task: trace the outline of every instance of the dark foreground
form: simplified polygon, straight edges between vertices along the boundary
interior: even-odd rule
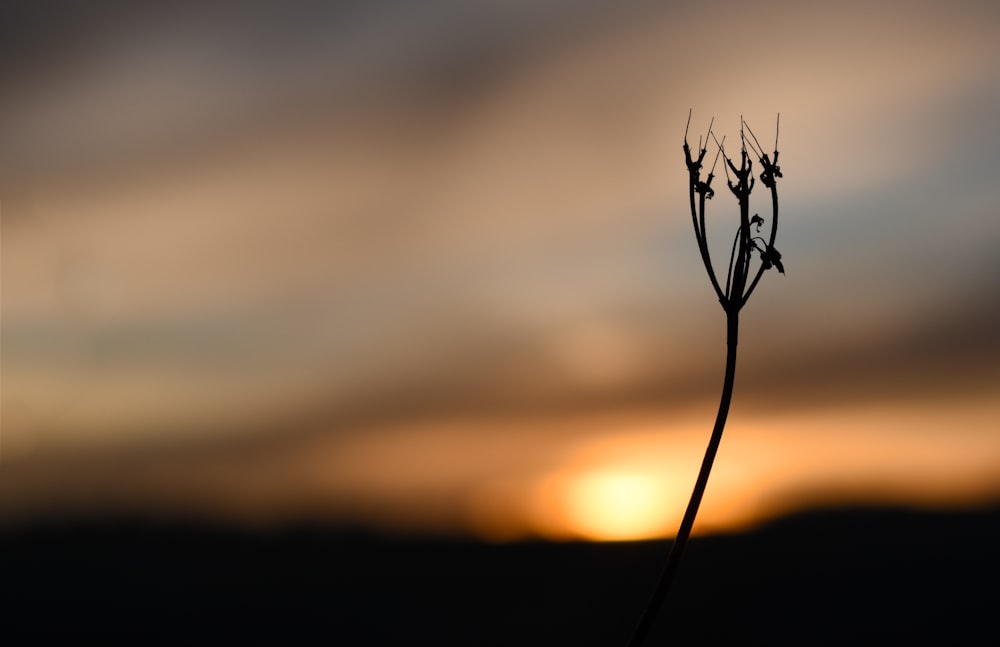
[[[471,542],[391,538],[341,530],[310,528],[268,533],[250,533],[221,528],[112,522],[95,522],[0,529],[0,642],[4,644],[226,644],[625,645],[665,556],[666,542],[485,545]],[[692,540],[670,601],[669,634],[680,644],[852,645],[1000,645],[1000,510],[958,513],[925,513],[879,509],[814,512],[785,519],[751,534]],[[663,644],[663,623],[658,623],[650,644]]]

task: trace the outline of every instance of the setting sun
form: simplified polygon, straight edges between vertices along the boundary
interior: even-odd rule
[[[600,472],[581,476],[571,484],[567,492],[567,520],[575,531],[591,539],[608,540],[626,540],[655,537],[670,531],[673,520],[665,512],[669,511],[675,498],[664,480],[651,475],[622,472]]]

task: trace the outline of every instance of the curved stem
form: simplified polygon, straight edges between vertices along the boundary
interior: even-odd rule
[[[692,174],[689,189],[692,218],[700,253],[705,267],[713,287],[720,301],[725,299],[712,265],[705,232],[705,217],[706,197],[704,193],[700,193],[697,203],[695,197],[695,184],[698,180],[697,176]]]
[[[658,610],[661,606],[675,577],[695,520],[721,440],[730,407],[734,384],[738,336],[738,321],[739,313],[738,302],[731,302],[731,306],[727,308],[727,352],[724,382],[719,407],[712,434],[690,499],[678,532],[669,552],[666,566],[630,640],[629,647],[639,647],[647,635]]]
[[[773,247],[776,237],[778,218],[778,198],[776,184],[773,182],[770,188],[772,199],[772,214],[771,231],[768,244],[768,247]],[[763,264],[758,270],[752,282],[746,292],[741,298],[740,307],[746,304],[761,278],[765,270]]]
[[[736,257],[732,289],[729,295],[731,303],[738,308],[740,304],[740,295],[744,294],[747,282],[748,267],[746,262],[750,253],[749,195],[749,189],[739,198],[740,214],[739,245]]]
[[[703,261],[714,289],[720,301],[724,300],[725,296],[722,292],[714,269],[712,265],[711,258],[708,248],[705,224],[706,194],[701,192],[699,200],[699,223],[700,227],[698,240],[701,248]],[[709,176],[709,182],[713,179]]]
[[[733,242],[729,264],[727,273],[727,277],[725,293],[726,298],[730,298],[731,285],[733,278],[733,268],[736,257],[738,244],[741,233],[742,231],[738,230]]]

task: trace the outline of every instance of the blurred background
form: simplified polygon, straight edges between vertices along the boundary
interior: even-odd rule
[[[1000,501],[1000,189],[995,176],[1000,164],[1000,7],[989,1],[602,3],[595,0],[258,2],[72,3],[6,2],[0,33],[0,200],[2,216],[2,427],[0,431],[0,521],[16,524],[40,518],[112,514],[270,526],[309,520],[498,541],[526,538],[632,539],[670,536],[679,522],[713,423],[725,357],[725,322],[699,258],[689,218],[681,144],[690,108],[692,145],[709,127],[737,142],[741,115],[770,150],[780,111],[781,223],[777,239],[788,274],[768,273],[743,312],[735,401],[696,531],[735,530],[809,506],[858,503],[957,508]],[[724,268],[739,213],[719,179],[709,213],[711,242]],[[762,187],[752,208],[770,215]]]

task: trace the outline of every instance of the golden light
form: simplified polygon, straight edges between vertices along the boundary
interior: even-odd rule
[[[677,496],[666,479],[647,474],[624,472],[598,472],[583,475],[573,482],[567,492],[567,519],[575,531],[589,539],[602,540],[627,540],[653,537],[669,533],[675,520],[669,512]]]
[[[676,430],[672,433],[652,433],[641,427],[631,433],[592,438],[578,444],[564,469],[542,479],[535,486],[529,513],[533,531],[551,539],[583,539],[597,541],[639,540],[672,536],[681,520],[700,463],[704,434],[691,429]],[[744,500],[746,474],[737,469],[731,469],[717,479],[716,487],[707,498],[694,533],[741,527],[746,523],[747,514],[739,506]]]
[[[532,531],[550,539],[581,539],[601,541],[618,541],[670,536],[680,520],[699,458],[701,435],[686,431],[665,435],[648,426],[645,420],[604,421],[619,429],[619,435],[595,434],[577,441],[559,469],[536,481],[530,497],[529,515]]]
[[[956,430],[947,438],[933,432],[945,423],[933,408],[879,406],[863,411],[829,411],[822,415],[788,415],[736,422],[722,446],[693,531],[695,535],[742,531],[780,515],[818,505],[868,504],[930,506],[974,505],[994,499],[1000,485],[995,472],[1000,450],[995,434],[989,432],[987,410],[970,401],[959,416],[952,412],[947,416]],[[523,474],[516,480],[482,484],[469,502],[471,532],[485,538],[502,541],[522,536],[540,536],[555,540],[619,541],[671,537],[676,530],[686,507],[707,440],[707,432],[691,422],[637,420],[604,420],[599,426],[609,431],[581,436],[547,474]]]

